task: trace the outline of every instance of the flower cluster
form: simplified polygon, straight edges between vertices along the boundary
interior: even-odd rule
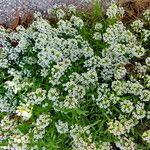
[[[117,143],[116,141],[116,146],[122,150],[131,150],[132,149],[133,150],[137,148],[136,144],[134,143],[133,138],[123,137],[122,138],[121,137]]]
[[[109,129],[110,133],[115,134],[113,135],[117,136],[121,135],[125,133],[126,129],[123,125],[122,123],[117,120],[113,121],[115,122],[109,122],[108,126],[109,125],[108,131]]]
[[[99,149],[102,150],[111,150],[112,148],[111,143],[109,142],[100,142],[100,144]]]
[[[13,130],[16,126],[16,124],[15,120],[9,118],[11,117],[7,115],[5,116],[1,119],[0,127],[2,131],[9,131]]]
[[[145,11],[143,15],[145,20],[150,21],[150,9],[149,9]]]
[[[37,140],[42,139],[46,131],[45,128],[49,125],[51,118],[50,120],[50,115],[48,114],[41,114],[37,119],[35,123],[33,123],[34,127],[31,131],[30,129],[30,132],[33,133],[33,138],[35,141],[39,141]]]
[[[23,132],[22,134],[20,130],[16,130],[14,134],[11,136],[10,137],[8,141],[9,144],[8,149],[10,147],[17,148],[19,150],[23,149],[27,149],[27,145],[30,143],[29,139],[29,135],[28,134],[24,135]]]
[[[81,150],[81,149],[85,150],[89,150],[91,149],[96,150],[96,146],[95,143],[92,142],[91,136],[90,133],[91,135],[89,128],[89,126],[83,127],[80,126],[76,124],[71,126],[70,135],[73,139],[73,150]],[[85,134],[87,134],[86,139],[85,141],[83,137],[81,137]]]
[[[105,42],[109,43],[107,44],[113,44],[111,45],[118,43],[122,43],[122,44],[124,43],[128,45],[128,46],[132,44],[136,44],[137,42],[136,37],[131,31],[127,30],[125,26],[124,26],[122,22],[118,21],[120,22],[115,23],[117,24],[111,25],[106,29],[106,33],[104,33],[103,37]]]
[[[57,127],[57,132],[61,134],[68,133],[69,129],[68,128],[68,123],[67,122],[65,123],[60,120],[59,119],[57,123],[55,123],[56,129]]]
[[[108,126],[108,131],[114,135],[115,136],[119,138],[121,135],[126,135],[126,133],[129,133],[132,128],[138,124],[138,121],[135,119],[131,119],[127,120],[127,119],[120,115],[119,118],[120,116],[120,120],[115,120],[117,119],[109,121]]]
[[[73,24],[76,28],[77,27],[82,28],[84,25],[84,23],[82,19],[78,17],[74,16],[73,15],[70,19],[70,20]]]
[[[133,22],[131,26],[132,27],[134,31],[138,32],[139,30],[143,28],[144,23],[140,20],[137,20]]]
[[[38,88],[38,90],[37,88],[35,92],[28,93],[26,97],[25,96],[25,101],[31,105],[34,106],[32,105],[36,105],[40,104],[45,100],[46,96],[46,91],[41,89],[42,88]]]
[[[120,103],[122,112],[127,113],[131,113],[134,108],[133,104],[130,100],[126,100]]]
[[[117,4],[113,3],[111,5],[107,10],[106,15],[109,17],[107,18],[121,17],[124,15],[124,9],[122,7],[118,7]]]

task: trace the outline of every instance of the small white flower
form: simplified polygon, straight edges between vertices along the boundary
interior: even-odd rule
[[[115,136],[119,136],[125,133],[126,132],[126,128],[124,127],[122,123],[117,120],[113,121],[112,121],[108,123],[109,127],[108,128],[109,132],[115,135]]]
[[[107,10],[106,14],[108,17],[109,18],[118,17],[119,16],[123,16],[124,15],[124,11],[123,7],[119,7],[114,3],[113,2]]]
[[[31,116],[32,114],[32,107],[28,104],[20,104],[22,105],[18,106],[16,112],[18,116],[22,116],[23,118],[28,120]]]
[[[58,93],[57,89],[53,88],[50,88],[48,92],[48,96],[47,94],[48,99],[52,101],[56,101],[59,97],[59,91]]]
[[[149,102],[150,100],[150,91],[148,90],[142,90],[140,94],[140,98],[142,101]]]
[[[125,67],[123,66],[121,66],[117,68],[114,75],[116,79],[122,79],[124,76],[125,78],[125,76],[127,72]]]
[[[96,23],[95,25],[95,29],[96,31],[100,31],[103,27],[104,26],[100,23]]]
[[[144,24],[141,20],[138,20],[134,21],[131,25],[132,29],[137,32],[141,31],[140,30],[140,28],[141,30]]]
[[[75,14],[76,12],[76,6],[72,4],[71,4],[69,5],[68,6],[68,11],[71,15],[71,13]]]
[[[97,32],[95,32],[93,36],[93,39],[97,40],[101,40],[102,38],[102,37],[101,33]]]
[[[143,15],[145,20],[150,21],[150,9],[149,9],[145,11]]]
[[[99,148],[101,148],[98,150],[111,150],[112,148],[111,143],[109,142],[100,142]]]
[[[25,28],[21,25],[18,25],[20,26],[17,26],[16,30],[19,31],[25,32]]]
[[[134,112],[132,113],[134,118],[139,119],[137,120],[144,118],[146,116],[146,112],[144,108],[145,104],[143,103],[139,103],[137,104],[136,104]]]
[[[43,68],[41,71],[41,76],[43,77],[47,77],[48,75],[48,69]]]
[[[70,20],[74,25],[76,27],[82,28],[84,25],[84,23],[82,19],[78,17],[74,16],[73,15],[70,19]]]
[[[132,54],[136,57],[140,58],[141,57],[145,54],[146,50],[141,46],[134,46],[131,50]]]
[[[34,18],[39,18],[43,15],[39,12],[35,12],[34,14]]]
[[[143,40],[144,42],[148,41],[150,36],[150,30],[144,29],[143,27],[142,31],[143,37],[144,35]]]
[[[147,57],[145,61],[147,66],[150,66],[150,57]]]
[[[133,141],[135,140],[133,138],[127,137],[123,136],[125,137],[121,137],[120,136],[119,141],[115,142],[116,146],[119,148],[121,149],[119,150],[133,150],[137,149],[137,147],[135,143]]]
[[[66,121],[65,123],[60,120],[59,119],[57,123],[55,123],[55,127],[56,126],[58,133],[62,134],[67,133],[68,133],[69,129],[68,127],[68,123]]]
[[[64,18],[65,14],[65,13],[62,9],[58,9],[56,12],[56,15],[58,19],[60,19]]]
[[[143,140],[149,143],[150,143],[150,130],[148,130],[144,132],[142,136]]]
[[[129,100],[125,100],[125,101],[120,103],[121,107],[121,110],[126,113],[131,113],[134,108],[133,103]]]

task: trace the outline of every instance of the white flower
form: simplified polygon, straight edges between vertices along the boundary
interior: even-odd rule
[[[64,18],[65,14],[65,13],[62,9],[58,9],[56,12],[56,15],[58,19],[60,19]]]
[[[48,75],[48,69],[43,68],[41,71],[41,76],[43,77],[47,77]]]
[[[28,103],[26,104],[22,104],[19,106],[17,108],[16,112],[18,116],[22,116],[23,118],[27,120],[31,117],[32,113],[32,108]]]
[[[142,90],[140,94],[140,98],[142,101],[149,102],[150,100],[150,91],[148,90]]]
[[[146,112],[144,108],[145,104],[143,103],[139,103],[137,104],[136,104],[134,112],[132,113],[134,118],[139,119],[137,120],[144,118],[146,116]]]
[[[106,14],[108,17],[109,18],[118,17],[119,16],[123,16],[124,15],[124,11],[123,7],[119,7],[114,3],[113,2],[107,10]]]
[[[35,19],[42,17],[42,14],[39,12],[35,12],[34,14],[34,18],[37,18]]]
[[[70,20],[73,24],[76,28],[77,27],[82,28],[84,25],[84,23],[82,19],[73,15],[74,16],[71,16]]]
[[[143,38],[144,43],[145,42],[149,40],[150,34],[150,30],[145,29],[141,29],[143,30],[141,31],[144,37]]]
[[[146,88],[147,86],[149,89],[150,85],[150,76],[149,75],[145,75],[145,79],[144,79],[146,84]]]
[[[90,129],[89,131],[90,127],[91,126],[87,126],[83,127],[77,124],[73,124],[75,125],[72,125],[70,131],[70,135],[74,140],[80,138],[82,134],[88,134],[86,135],[90,136]]]
[[[57,123],[55,123],[55,127],[56,126],[58,133],[62,134],[67,133],[68,133],[69,129],[68,127],[68,123],[66,121],[65,123],[60,120],[59,119]]]
[[[72,35],[76,35],[77,33],[77,31],[74,27],[73,29],[73,25],[70,21],[66,20],[65,21],[63,20],[58,20],[60,21],[56,24],[58,25],[57,32],[60,34]]]
[[[56,128],[56,133],[54,130],[54,138],[57,133],[64,134],[58,137],[66,136],[69,140],[65,144],[67,150],[71,144],[73,150],[109,150],[113,148],[111,144],[115,145],[122,150],[132,150],[137,149],[130,132],[138,126],[141,126],[141,119],[147,121],[150,117],[150,112],[148,109],[148,103],[150,99],[150,78],[149,73],[150,59],[148,55],[148,42],[150,35],[150,31],[144,23],[148,23],[149,17],[149,11],[144,12],[144,22],[137,20],[131,25],[133,29],[130,30],[125,24],[120,21],[124,12],[123,8],[118,7],[117,4],[112,4],[107,12],[108,17],[105,18],[108,24],[97,22],[94,27],[89,28],[82,18],[87,19],[76,11],[76,7],[72,4],[63,8],[62,4],[54,6],[49,12],[57,18],[58,23],[50,25],[49,21],[43,19],[40,13],[35,14],[35,19],[28,29],[25,29],[19,25],[14,33],[0,26],[0,121],[0,137],[6,137],[6,149],[10,149],[9,146],[18,150],[37,149],[50,149],[49,145],[40,146],[50,134],[51,129]],[[102,137],[101,142],[97,141],[95,134],[90,132],[90,126],[94,132],[100,124],[104,130],[108,122],[108,130],[97,132]],[[149,142],[149,131],[143,133],[143,143]],[[115,136],[110,143],[104,136],[106,132],[108,137]],[[51,126],[51,118],[49,111],[54,115],[52,117],[53,121]],[[93,116],[88,123],[87,118],[91,115]],[[139,137],[138,133],[135,142]],[[51,147],[57,150],[58,147]],[[98,40],[93,43],[94,39]],[[85,124],[89,123],[89,127]],[[23,133],[19,132],[19,128]],[[146,58],[144,63],[143,58]],[[94,139],[95,143],[91,140]],[[60,118],[64,121],[59,120]]]
[[[112,148],[111,143],[109,142],[100,142],[99,148],[101,148],[98,150],[111,150]]]
[[[125,76],[127,72],[125,67],[123,66],[121,66],[117,68],[114,75],[115,77],[115,79],[122,79],[124,76],[125,78]]]
[[[93,39],[97,40],[101,40],[102,38],[102,37],[101,33],[97,32],[95,32],[93,36]]]
[[[140,28],[141,30],[144,24],[141,20],[138,20],[134,21],[131,25],[132,29],[137,32],[141,31],[140,30]]]
[[[0,123],[0,127],[2,130],[3,131],[10,131],[15,129],[13,128],[15,128],[17,124],[14,119],[10,119],[10,116],[9,115],[5,115],[1,120]]]
[[[150,21],[150,9],[149,9],[145,11],[143,15],[145,20]]]
[[[60,62],[53,66],[53,68],[51,70],[52,77],[49,78],[49,82],[54,85],[56,85],[60,84],[60,80],[61,76],[63,76],[64,75],[66,70],[71,66],[71,62],[70,59],[65,59],[61,62]]]
[[[92,48],[90,47],[85,47],[84,51],[83,51],[85,58],[88,58],[94,56],[94,52]]]
[[[76,12],[76,6],[72,4],[71,4],[69,5],[68,6],[68,11],[71,15],[72,13],[75,14]]]
[[[33,105],[37,105],[42,103],[46,98],[46,90],[44,90],[40,88],[37,88],[39,89],[35,89],[37,90],[33,92],[27,94],[27,97],[25,97],[26,102],[33,106]]]
[[[114,45],[120,43],[128,43],[128,45],[129,47],[131,43],[131,45],[135,45],[135,44],[137,40],[135,36],[135,35],[128,30],[126,30],[126,28],[123,23],[119,21],[120,22],[115,23],[117,24],[111,25],[106,29],[106,33],[103,34],[103,37],[104,41],[108,43],[109,44]]]
[[[46,133],[46,129],[45,129],[49,124],[51,120],[50,117],[50,115],[48,114],[41,113],[43,114],[39,115],[39,117],[37,118],[35,123],[33,123],[34,127],[34,128],[30,130],[30,134],[32,131],[33,135],[33,139],[36,141],[38,141],[38,140],[43,138],[44,134]]]
[[[122,123],[117,120],[113,121],[112,121],[108,123],[109,127],[108,128],[109,132],[115,135],[115,136],[119,136],[125,133],[126,132],[126,128],[124,127]]]
[[[17,82],[13,81],[7,81],[5,83],[6,85],[6,89],[12,89],[12,90],[15,94],[19,91],[22,89],[20,88],[22,87],[18,86]]]
[[[26,32],[24,27],[22,25],[18,25],[20,26],[17,26],[16,30],[19,31]]]
[[[141,46],[134,46],[131,50],[132,54],[136,57],[140,58],[141,57],[145,54],[146,50]]]
[[[147,116],[146,116],[149,121],[150,118],[150,111],[147,111]]]
[[[65,101],[64,99],[63,107],[68,109],[77,108],[78,104],[78,99],[74,97],[72,97],[66,96]]]
[[[50,88],[48,92],[48,96],[47,94],[49,100],[54,101],[58,100],[59,96],[59,91],[58,93],[57,89],[53,88]]]
[[[120,141],[116,142],[115,143],[118,148],[120,148],[120,150],[136,150],[137,148],[136,144],[132,141],[135,139],[128,137],[123,137],[119,138],[119,140]]]
[[[121,107],[121,110],[126,113],[131,113],[134,108],[133,103],[129,100],[125,100],[125,101],[120,103]]]
[[[147,66],[150,66],[150,57],[147,57],[145,61]]]
[[[95,25],[95,29],[96,31],[100,31],[103,27],[102,23],[96,23]]]
[[[10,146],[11,144],[11,146],[16,148],[18,150],[27,149],[27,146],[30,142],[28,132],[27,134],[23,134],[19,129],[14,129],[16,130],[13,130],[11,135],[8,140],[8,146]]]
[[[142,136],[143,140],[149,143],[150,143],[150,130],[148,130],[144,132]]]

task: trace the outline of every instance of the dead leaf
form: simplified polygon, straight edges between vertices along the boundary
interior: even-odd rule
[[[21,25],[22,25],[26,28],[32,23],[33,19],[34,19],[33,14],[28,11],[25,11],[23,18],[22,16],[20,23],[21,21]]]
[[[123,7],[125,10],[125,14],[122,21],[125,23],[129,24],[138,19],[141,17],[144,11],[150,8],[150,0],[127,0],[129,1],[123,0],[119,0],[119,5]]]
[[[16,11],[15,18],[11,25],[10,24],[10,29],[15,30],[16,28],[19,24],[20,20],[19,13],[19,9],[17,7]]]

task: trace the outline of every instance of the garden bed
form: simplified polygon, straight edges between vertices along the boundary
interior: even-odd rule
[[[90,12],[84,12],[80,11],[72,4],[63,8],[56,5],[52,8],[48,10],[48,14],[55,17],[51,20],[45,20],[40,12],[35,13],[33,21],[27,29],[21,25],[17,26],[13,31],[0,26],[0,130],[0,149],[33,150],[126,150],[150,150],[150,86],[150,26],[150,9],[145,10],[136,20],[129,24],[124,23],[125,10],[113,2],[105,14],[96,0]]]

